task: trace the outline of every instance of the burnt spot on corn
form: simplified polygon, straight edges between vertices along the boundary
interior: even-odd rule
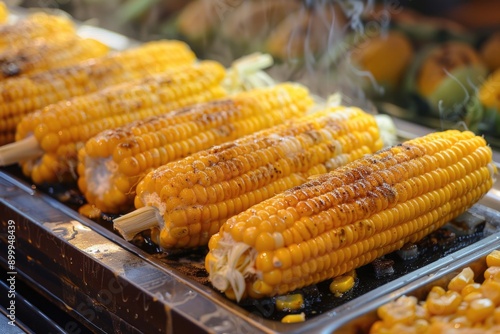
[[[304,133],[304,135],[311,139],[313,143],[315,143],[316,144],[321,142],[323,138],[322,137],[320,133],[316,130],[312,130]]]
[[[235,126],[232,124],[224,124],[226,125],[222,125],[219,127],[214,129],[215,134],[219,137],[228,137],[232,136],[235,131],[237,130]]]
[[[346,240],[346,232],[344,228],[340,228],[339,231],[338,235],[340,243],[343,244]]]
[[[19,75],[22,72],[20,67],[17,63],[13,62],[2,62],[4,63],[0,63],[1,73],[2,73],[4,77],[10,77]]]
[[[228,143],[223,144],[216,146],[215,146],[207,150],[208,153],[214,155],[218,155],[224,153],[225,151],[235,147],[238,145],[234,142],[230,142]]]

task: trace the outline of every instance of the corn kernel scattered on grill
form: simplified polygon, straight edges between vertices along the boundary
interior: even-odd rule
[[[88,38],[81,38],[75,35],[55,36],[51,38],[40,38],[32,40],[30,44],[17,48],[9,48],[0,53],[0,79],[12,78],[16,76],[30,74],[67,66],[92,58],[99,57],[105,55],[109,50],[108,46],[94,39]]]
[[[256,133],[194,154],[178,161],[163,166],[147,174],[138,185],[135,201],[136,211],[114,220],[114,227],[128,240],[140,231],[159,228],[156,242],[164,248],[194,247],[207,244],[209,239],[228,218],[284,190],[305,182],[310,176],[322,173],[345,164],[382,147],[379,131],[374,117],[356,108],[335,107],[323,110]],[[242,235],[245,230],[239,230]]]
[[[229,219],[210,240],[205,265],[213,286],[238,300],[246,296],[257,298],[282,294],[338,276],[366,264],[383,255],[399,249],[406,243],[414,243],[466,210],[482,197],[491,188],[496,170],[492,160],[492,152],[483,138],[467,131],[450,130],[424,136],[362,158],[253,206],[249,209]]]
[[[131,123],[125,126],[104,132],[90,139],[79,153],[79,186],[89,203],[107,213],[129,212],[133,205],[136,185],[146,173],[169,162],[175,161],[196,152],[281,123],[290,118],[304,115],[312,101],[306,88],[292,84],[281,84],[270,88],[257,89],[235,95],[225,99],[196,105],[170,113]]]
[[[154,115],[164,114],[181,107],[222,97],[226,94],[225,89],[220,85],[225,75],[225,68],[215,61],[204,61],[196,64],[177,67],[159,74],[118,85],[94,93],[51,105],[24,118],[18,126],[17,136],[20,141],[7,147],[15,147],[19,143],[33,143],[41,153],[33,158],[21,161],[24,174],[30,177],[36,184],[69,181],[76,181],[77,153],[87,140],[102,131]],[[0,148],[0,156],[4,148]]]
[[[158,41],[146,43],[139,47],[124,51],[111,53],[105,56],[78,63],[73,65],[24,76],[4,80],[0,82],[0,130],[0,146],[14,141],[16,126],[24,116],[50,104],[76,96],[88,94],[104,88],[164,71],[177,66],[190,64],[195,61],[195,56],[185,43],[177,41]]]

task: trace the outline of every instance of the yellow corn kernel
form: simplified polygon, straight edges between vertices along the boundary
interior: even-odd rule
[[[369,334],[386,334],[390,333],[388,328],[386,324],[382,321],[381,320],[377,320],[375,323],[374,322],[370,328],[370,330]]]
[[[495,266],[500,267],[500,250],[494,250],[494,251],[487,255],[486,258],[486,262],[488,267],[492,267]]]
[[[469,302],[467,302],[462,299],[462,301],[458,307],[457,310],[453,316],[456,317],[465,317],[466,312],[467,314],[467,310],[469,307]]]
[[[278,310],[283,311],[295,311],[300,309],[304,307],[304,300],[302,294],[294,294],[290,295],[280,296],[276,297],[276,306]]]
[[[425,319],[416,319],[413,325],[415,329],[416,334],[423,334],[427,333],[428,330],[430,325],[428,321]]]
[[[451,280],[448,285],[448,289],[459,292],[460,293],[465,286],[474,282],[474,273],[471,268],[468,267],[463,269],[460,273]]]
[[[354,277],[350,275],[343,275],[333,279],[333,280],[329,286],[330,291],[337,297],[341,297],[344,293],[350,290],[354,287],[355,281]]]
[[[417,322],[411,325],[406,325],[401,323],[397,323],[393,326],[391,328],[389,333],[400,334],[417,334],[422,333],[422,334],[426,333],[428,326],[429,328],[428,324],[422,323],[426,321],[420,320],[418,322],[418,328],[417,326]]]
[[[400,323],[409,325],[413,323],[416,317],[416,309],[417,299],[412,296],[403,296],[392,302],[386,304],[380,307],[377,311],[378,316],[390,327],[394,326],[396,323]]]
[[[89,204],[86,204],[78,208],[78,212],[82,215],[90,219],[96,220],[100,217],[101,213],[101,211],[94,206]]]
[[[482,321],[494,313],[495,306],[491,300],[487,298],[479,298],[481,299],[476,299],[470,302],[466,315],[469,320],[474,323],[480,322]]]
[[[450,321],[450,325],[454,327],[455,328],[469,328],[472,326],[472,322],[464,315],[465,316],[459,316],[453,317]]]
[[[468,303],[476,299],[479,299],[484,297],[483,292],[482,294],[481,290],[476,291],[472,292],[463,297],[463,301]]]
[[[480,290],[481,284],[477,283],[469,283],[471,284],[467,284],[461,291],[462,298],[468,295],[470,293],[476,292]]]
[[[492,152],[482,137],[468,131],[451,130],[432,134],[409,141],[401,145],[366,156],[326,174],[315,177],[303,184],[274,196],[227,220],[219,231],[221,239],[208,250],[216,255],[210,263],[210,277],[220,272],[235,273],[227,276],[238,278],[230,281],[228,285],[243,286],[242,279],[249,284],[261,277],[264,282],[265,273],[258,268],[255,260],[261,252],[273,252],[282,247],[289,249],[292,256],[292,266],[289,271],[294,274],[295,287],[301,287],[341,275],[345,272],[363,265],[408,243],[414,243],[466,210],[481,198],[491,188],[495,169],[492,164]],[[451,312],[459,306],[462,297],[458,292],[450,291],[447,295],[430,302],[429,309],[438,312]],[[273,288],[271,296],[283,292],[288,284],[282,281],[273,280],[266,283]],[[242,230],[256,228],[256,237],[246,242]],[[236,268],[232,256],[246,259],[247,266]],[[280,215],[276,213],[286,211],[292,214]],[[261,231],[256,226],[263,226]]]
[[[281,321],[283,323],[291,323],[304,322],[305,320],[305,313],[301,312],[303,313],[297,314],[292,314],[284,316]]]
[[[483,274],[485,280],[494,280],[500,282],[500,266],[490,266],[485,270],[484,275]]]
[[[462,301],[462,296],[458,292],[454,291],[449,291],[445,292],[444,288],[438,287],[433,287],[428,296],[426,300],[426,306],[428,310],[431,314],[440,315],[448,315],[454,313],[458,308]]]
[[[498,281],[488,280],[484,282],[483,283],[479,289],[483,296],[484,296],[492,301],[496,306],[500,306],[500,282]]]
[[[416,311],[415,314],[417,319],[429,319],[429,313],[426,307],[420,303],[417,303],[416,307]]]

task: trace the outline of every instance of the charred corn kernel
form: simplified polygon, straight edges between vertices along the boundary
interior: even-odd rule
[[[195,55],[186,44],[176,41],[158,41],[146,43],[139,47],[124,51],[111,53],[105,56],[91,59],[73,65],[9,79],[0,82],[0,89],[3,93],[0,96],[0,146],[14,141],[16,127],[23,117],[50,104],[77,96],[88,94],[113,85],[163,72],[170,68],[193,63],[195,59]],[[64,118],[51,118],[52,124],[36,130],[30,127],[33,122],[33,118],[17,128],[17,140],[27,137],[32,131],[39,136],[52,129],[53,123],[56,127],[59,123],[63,126],[70,121],[80,117],[67,112]],[[103,107],[98,108],[89,100],[83,105],[84,110],[96,108],[95,113],[100,112]],[[112,100],[108,103],[110,108],[120,107],[121,100]],[[90,131],[93,124],[87,127],[80,127],[79,132]],[[154,100],[146,99],[140,103],[152,104]],[[183,96],[180,88],[171,93]],[[68,109],[72,108],[71,102],[64,102]],[[99,126],[111,127],[113,123],[107,124],[103,123]],[[63,136],[72,136],[71,132],[63,132]],[[134,96],[134,89],[128,93]]]
[[[199,222],[210,227],[210,232],[199,236],[193,235],[187,246],[192,247],[207,244],[210,237],[217,232],[228,218],[284,190],[298,185],[306,181],[308,177],[320,171],[324,172],[336,167],[340,163],[351,161],[377,149],[382,145],[374,118],[358,108],[335,107],[290,120],[285,123],[191,155],[178,161],[166,164],[147,174],[138,185],[136,191],[135,205],[146,216],[163,217],[158,223],[169,237],[161,240],[160,246],[164,248],[181,247],[173,242],[169,231],[176,227]],[[274,251],[285,245],[286,238],[281,232],[287,230],[278,216],[275,221],[262,221],[261,216],[245,220],[231,232],[241,240],[251,241],[257,248]],[[115,228],[128,240],[141,231],[135,220],[130,220],[126,214],[114,221]],[[303,109],[310,104],[285,98],[286,94],[270,101],[271,106]],[[277,261],[271,271],[262,274],[276,283],[282,279],[279,275],[287,258],[283,258],[284,262]],[[201,197],[183,196],[187,189],[194,189],[195,185],[202,185],[206,191]],[[309,233],[310,226],[304,226],[299,233],[301,237]],[[283,220],[292,219],[293,215],[281,213]],[[267,281],[263,287],[277,285]],[[335,161],[338,156],[343,156],[342,162]],[[310,249],[309,244],[304,243],[302,247]],[[310,101],[303,94],[302,101]],[[262,212],[269,211],[264,207]],[[284,251],[280,256],[287,255]]]
[[[500,267],[500,252],[499,250],[495,250],[486,256],[486,262],[488,267],[492,267],[495,266]]]
[[[341,275],[350,270],[366,264],[383,255],[401,248],[404,244],[416,242],[466,210],[481,198],[491,187],[496,170],[492,162],[492,152],[482,137],[468,131],[451,130],[431,134],[361,158],[329,173],[315,177],[308,182],[272,197],[229,219],[219,230],[218,242],[210,243],[209,251],[212,256],[206,268],[211,282],[217,276],[230,277],[228,286],[239,286],[256,287],[255,282],[263,281],[273,288],[273,295],[284,290],[279,283],[265,281],[265,269],[257,266],[256,258],[263,252],[275,252],[281,248],[287,248],[292,254],[292,270],[296,272],[294,279],[298,288]],[[261,225],[267,226],[265,230],[257,229],[255,238],[241,239],[240,231]],[[456,307],[456,302],[461,299],[460,294],[451,294],[441,302],[445,309]],[[236,267],[239,258],[244,258],[245,266]],[[292,215],[278,215],[284,210]],[[256,214],[266,210],[269,215]]]
[[[338,277],[335,277],[329,286],[330,291],[337,297],[341,297],[344,293],[350,290],[354,287],[355,281],[355,280],[354,276],[346,274]]]
[[[304,307],[304,300],[302,294],[294,294],[290,295],[280,296],[276,297],[276,306],[278,310],[283,311],[295,311],[300,309]]]
[[[311,104],[307,89],[301,86],[292,84],[282,84],[271,88],[253,90],[235,95],[230,98],[197,105],[156,117],[134,122],[118,128],[103,132],[87,141],[84,148],[79,152],[79,185],[88,202],[94,204],[104,212],[113,213],[128,212],[133,206],[136,184],[148,171],[215,145],[224,143],[281,123],[290,118],[303,115]],[[209,202],[208,188],[195,183],[192,187],[186,187],[179,192],[179,196],[185,204],[204,204]],[[124,201],[118,201],[113,197],[111,202],[103,201],[107,194],[116,191],[121,192]],[[158,155],[158,159],[154,159],[147,163],[140,163],[149,153]],[[194,161],[192,166],[204,174],[205,164]],[[189,147],[187,151],[178,146],[186,142]],[[240,187],[234,181],[231,187]],[[234,163],[244,164],[240,159]],[[235,210],[242,211],[238,206]]]
[[[0,3],[0,24],[7,22],[9,15],[9,10],[5,3],[2,0]]]
[[[381,318],[383,322],[389,326],[392,326],[397,323],[407,324],[411,324],[415,320],[417,300],[414,296],[402,296],[396,300],[392,303],[385,304],[378,309],[377,314]]]
[[[56,38],[61,35],[72,34],[76,34],[75,26],[69,17],[62,15],[56,15],[39,12],[27,16],[11,24],[5,24],[0,26],[0,51],[9,48],[29,45],[35,38]]]
[[[208,61],[192,65],[180,66],[165,72],[111,87],[94,93],[53,104],[24,118],[18,126],[18,139],[35,141],[35,145],[41,150],[41,154],[30,159],[24,159],[20,165],[30,164],[31,168],[24,169],[36,184],[63,181],[74,181],[78,159],[77,152],[91,137],[106,129],[113,128],[154,115],[165,114],[180,107],[221,97],[226,93],[220,84],[224,76],[224,68],[216,62]],[[102,193],[112,203],[120,203],[124,201],[125,194],[114,187],[110,192]],[[161,160],[160,151],[150,150],[144,160],[151,166]],[[36,178],[37,169],[47,168],[47,174]],[[117,133],[109,141],[118,142],[125,133]],[[54,163],[50,166],[44,164],[44,159],[50,158]],[[112,161],[106,161],[106,167],[115,168]],[[105,171],[101,168],[94,170],[99,176]],[[95,187],[105,187],[99,179]],[[124,187],[123,182],[117,182],[117,186]],[[88,201],[100,208],[98,202]],[[177,92],[182,89],[182,96]],[[99,147],[106,149],[105,144]],[[98,148],[99,152],[104,151]]]
[[[469,284],[475,283],[474,282],[474,273],[471,268],[467,267],[462,270],[459,274],[452,279],[448,285],[448,289],[451,290],[458,291],[456,292],[461,292],[463,288]]]
[[[9,48],[0,53],[0,79],[10,78],[15,76],[31,74],[48,70],[72,65],[85,60],[105,55],[110,50],[106,45],[94,39],[86,38],[81,38],[75,35],[69,35],[56,36],[49,38],[40,38],[33,40],[27,45],[17,48]]]
[[[284,316],[281,321],[283,323],[291,323],[304,322],[305,320],[305,313],[301,312],[303,313],[297,314],[292,314]]]

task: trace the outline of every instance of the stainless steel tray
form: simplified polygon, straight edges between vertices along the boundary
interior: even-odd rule
[[[470,254],[463,254],[459,252],[450,257],[446,264],[429,270],[425,269],[415,272],[416,279],[410,282],[403,282],[403,286],[388,293],[380,290],[381,294],[377,296],[361,308],[356,310],[353,317],[348,321],[339,327],[334,328],[336,333],[367,333],[371,325],[378,319],[376,314],[377,308],[404,295],[409,296],[415,296],[420,300],[425,300],[426,296],[433,286],[440,286],[445,288],[452,278],[461,272],[465,267],[472,267],[476,274],[482,272],[486,269],[486,263],[485,259],[488,254],[494,250],[500,250],[500,236],[497,234],[486,239],[483,244],[473,247],[476,250]],[[398,279],[395,283],[399,283]],[[374,291],[375,295],[378,292]]]

